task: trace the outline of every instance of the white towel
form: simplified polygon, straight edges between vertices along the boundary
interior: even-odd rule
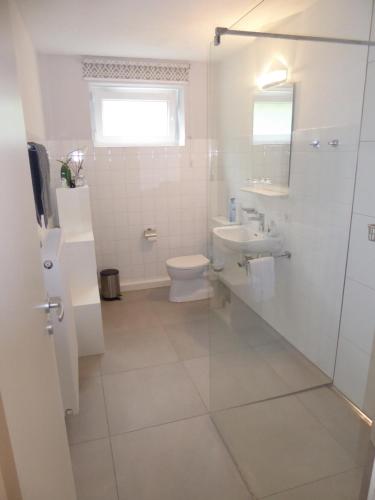
[[[270,256],[271,257],[265,257],[253,259],[248,261],[248,276],[255,300],[258,302],[269,300],[274,296],[275,290],[275,280],[274,257]]]

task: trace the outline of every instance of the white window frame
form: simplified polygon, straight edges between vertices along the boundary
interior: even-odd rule
[[[185,86],[177,84],[144,83],[144,82],[121,83],[103,82],[89,82],[91,121],[94,145],[97,147],[115,147],[180,146],[185,145]],[[130,140],[125,137],[113,136],[111,137],[103,135],[102,111],[102,103],[103,99],[117,99],[121,100],[121,97],[129,99],[162,100],[168,103],[168,108],[170,113],[169,120],[169,132],[168,136],[162,139],[150,139],[142,138],[138,141]]]

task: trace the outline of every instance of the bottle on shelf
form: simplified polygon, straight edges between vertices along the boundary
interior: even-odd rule
[[[234,223],[236,220],[236,201],[235,197],[231,197],[229,200],[228,214],[228,218],[229,222]]]

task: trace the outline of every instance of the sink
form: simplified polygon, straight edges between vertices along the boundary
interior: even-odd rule
[[[227,248],[238,251],[258,254],[279,251],[281,247],[281,238],[278,236],[270,236],[266,233],[259,232],[255,232],[252,228],[245,225],[232,225],[234,226],[217,227],[213,229],[213,236],[227,247]]]

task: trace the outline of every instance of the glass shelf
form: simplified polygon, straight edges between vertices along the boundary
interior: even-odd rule
[[[273,197],[288,197],[289,192],[287,188],[283,189],[282,188],[276,189],[268,189],[264,187],[256,186],[258,187],[252,186],[246,186],[239,189],[241,190],[241,191],[254,193],[262,196]]]

